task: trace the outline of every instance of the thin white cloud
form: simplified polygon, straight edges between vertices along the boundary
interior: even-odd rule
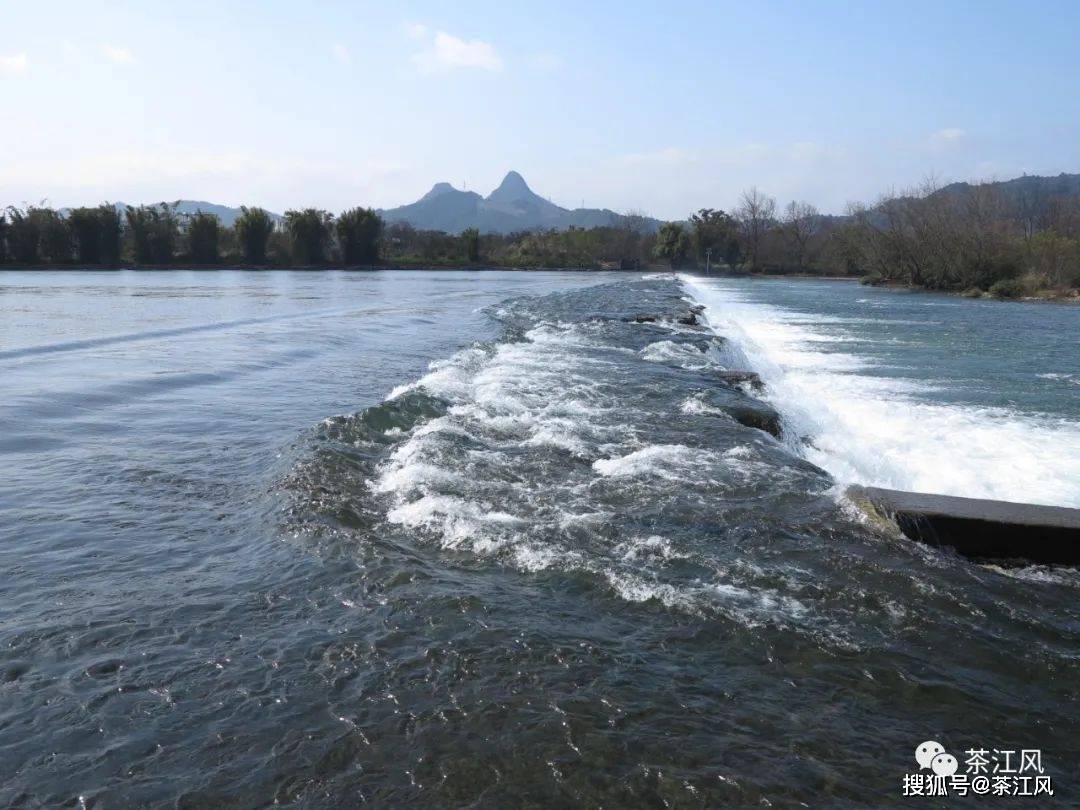
[[[946,128],[937,132],[934,137],[940,139],[952,141],[965,137],[966,133],[963,129],[957,128]]]
[[[421,72],[426,74],[446,72],[459,69],[477,69],[497,72],[502,70],[503,66],[502,58],[491,44],[478,39],[464,40],[439,30],[434,36],[429,48],[413,56],[413,60]]]
[[[17,55],[4,56],[0,56],[0,75],[11,75],[20,74],[26,71],[28,63],[27,57],[25,53],[15,54]]]
[[[405,32],[408,37],[416,40],[425,39],[428,34],[428,27],[422,24],[413,22],[407,22],[404,26]]]
[[[331,51],[332,55],[336,61],[343,65],[347,65],[351,64],[352,60],[351,54],[348,48],[344,44],[336,43],[331,46]]]
[[[963,142],[967,137],[967,133],[962,129],[953,127],[942,129],[932,134],[929,139],[929,143],[930,147],[936,150],[942,150],[956,146]]]
[[[102,46],[102,52],[107,59],[117,64],[129,64],[134,62],[134,56],[131,50],[127,48],[107,44]]]

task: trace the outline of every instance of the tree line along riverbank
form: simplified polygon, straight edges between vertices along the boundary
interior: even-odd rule
[[[44,205],[9,207],[0,216],[0,265],[11,267],[211,267],[386,266],[641,269],[657,261],[676,269],[714,268],[725,272],[859,277],[866,282],[1003,297],[1052,296],[1075,297],[1080,286],[1080,196],[1045,197],[1034,202],[1003,191],[1001,184],[938,188],[929,183],[903,194],[884,196],[872,205],[851,204],[844,216],[823,215],[809,202],[793,201],[780,211],[775,200],[754,187],[743,193],[734,210],[702,209],[684,221],[664,223],[657,231],[646,217],[625,216],[619,225],[490,235],[470,227],[457,234],[417,229],[404,222],[386,223],[375,209],[356,207],[335,215],[317,208],[289,210],[280,218],[259,207],[243,208],[231,227],[211,213],[180,213],[170,204],[119,207],[110,203],[61,211]]]

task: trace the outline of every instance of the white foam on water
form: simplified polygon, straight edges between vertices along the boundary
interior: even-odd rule
[[[544,324],[528,332],[521,342],[469,349],[433,366],[421,380],[396,390],[396,395],[418,389],[448,401],[448,412],[408,431],[378,470],[370,488],[388,499],[386,520],[452,551],[488,557],[531,574],[550,570],[593,574],[622,600],[657,603],[670,609],[703,616],[723,615],[747,627],[772,622],[825,634],[839,644],[843,639],[823,628],[829,624],[793,596],[798,583],[780,584],[770,573],[722,566],[710,555],[656,534],[612,536],[613,514],[596,509],[595,488],[638,488],[644,497],[682,486],[734,487],[745,481],[784,474],[759,463],[752,445],[740,445],[721,452],[675,444],[645,444],[634,423],[638,415],[618,387],[603,383],[597,369],[607,362],[609,347],[591,342],[589,327]],[[540,486],[522,476],[523,449],[558,465],[558,451],[581,457],[578,474]]]
[[[781,411],[794,433],[811,441],[801,452],[810,460],[827,470],[842,484],[854,483],[930,493],[1080,507],[1080,422],[1000,408],[983,408],[933,402],[932,388],[913,381],[872,376],[873,358],[850,351],[820,352],[823,339],[844,329],[844,320],[831,316],[816,317],[749,300],[730,284],[686,277],[681,280],[697,301],[705,306],[709,324],[719,333],[735,343],[766,385],[765,397]]]
[[[535,496],[521,491],[514,472],[513,453],[524,447],[552,447],[579,455],[612,438],[610,429],[599,420],[608,410],[606,402],[596,394],[594,367],[603,360],[579,351],[590,346],[587,336],[572,328],[544,323],[527,333],[526,340],[489,349],[473,347],[432,365],[429,373],[416,382],[397,388],[390,398],[418,388],[451,403],[447,413],[413,429],[382,466],[371,489],[392,496],[387,520],[398,525],[435,532],[443,546],[483,554],[507,553],[526,571],[550,566],[560,556],[560,550],[529,539],[528,533],[537,523]]]
[[[429,364],[429,373],[415,381],[395,387],[387,397],[388,401],[413,390],[424,388],[436,395],[451,398],[464,394],[462,387],[467,379],[467,372],[480,366],[489,355],[481,347],[471,347],[457,353],[447,360],[438,360]]]
[[[742,586],[727,582],[700,583],[695,585],[678,587],[642,573],[607,568],[600,572],[614,591],[626,601],[637,602],[657,601],[667,607],[698,615],[702,615],[702,608],[707,605],[746,627],[757,627],[768,622],[783,625],[800,624],[810,611],[806,605],[794,598],[763,587]],[[818,631],[837,645],[849,646],[844,638],[829,631]]]
[[[452,486],[463,481],[460,475],[443,467],[421,461],[410,461],[388,468],[374,485],[375,491],[384,492],[405,491],[422,487],[428,485],[437,484],[443,486]]]
[[[661,340],[648,345],[641,352],[643,359],[652,362],[676,365],[684,368],[696,370],[704,369],[710,365],[705,353],[693,345],[667,340]]]
[[[601,476],[616,477],[654,476],[670,480],[682,480],[690,477],[689,470],[694,467],[700,467],[708,465],[715,454],[681,445],[651,445],[618,457],[596,460],[591,467]]]
[[[480,553],[492,553],[510,540],[504,530],[525,525],[526,521],[513,515],[495,510],[492,505],[460,498],[434,494],[426,494],[415,500],[402,502],[387,515],[390,521],[411,528],[423,527],[440,531],[444,547],[451,548],[468,547]]]
[[[647,537],[635,537],[618,544],[614,549],[616,553],[621,555],[623,559],[629,562],[654,559],[664,560],[685,558],[688,556],[675,550],[670,540],[658,535],[651,535]]]
[[[1044,379],[1064,381],[1076,385],[1080,385],[1080,378],[1073,374],[1065,373],[1046,373],[1042,374],[1038,374],[1037,377]]]
[[[700,612],[695,604],[693,592],[688,589],[675,587],[671,584],[650,579],[628,572],[608,569],[601,573],[614,591],[623,599],[630,602],[645,602],[655,600],[668,607],[696,614]]]
[[[1033,565],[1020,568],[1005,568],[994,565],[984,565],[986,569],[1010,578],[1041,584],[1048,584],[1061,585],[1080,589],[1080,569],[1066,567],[1051,567],[1040,565]]]
[[[725,417],[730,421],[734,421],[728,414],[720,409],[708,405],[704,400],[704,395],[700,394],[686,398],[680,405],[680,411],[685,414],[694,415],[705,415]]]

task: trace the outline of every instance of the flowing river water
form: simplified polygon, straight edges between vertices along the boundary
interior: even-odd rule
[[[936,739],[949,750],[1040,748],[1060,806],[1076,803],[1080,757],[1080,573],[1066,568],[980,565],[869,526],[841,495],[847,482],[1080,506],[1080,308],[976,301],[869,289],[841,282],[767,281],[563,272],[175,272],[4,273],[0,284],[0,804],[19,807],[512,806],[877,806],[906,803],[900,788],[919,742]],[[762,391],[727,372],[757,371]]]

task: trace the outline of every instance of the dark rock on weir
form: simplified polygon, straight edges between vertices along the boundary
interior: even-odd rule
[[[763,431],[778,439],[782,436],[782,421],[778,412],[766,404],[743,394],[734,389],[715,389],[705,393],[705,401],[707,405],[721,411],[740,424]]]
[[[702,322],[701,317],[705,311],[705,306],[698,304],[693,304],[685,312],[677,318],[677,322],[682,325],[693,326],[705,326]]]
[[[706,334],[680,333],[669,334],[668,339],[676,343],[692,346],[704,354],[714,348],[718,348],[722,345],[722,341],[717,341],[712,335]]]
[[[737,371],[719,370],[715,372],[718,379],[727,385],[738,388],[743,388],[752,390],[756,392],[760,392],[764,390],[764,385],[759,375],[755,372],[743,371]]]
[[[632,323],[654,323],[666,321],[670,323],[673,320],[680,325],[699,326],[700,322],[698,317],[705,309],[699,305],[695,305],[685,309],[664,314],[642,313],[627,317],[623,320]]]
[[[736,421],[745,426],[761,430],[779,439],[782,433],[781,420],[779,414],[768,406],[747,404],[738,406],[734,405],[726,407],[722,409]]]

